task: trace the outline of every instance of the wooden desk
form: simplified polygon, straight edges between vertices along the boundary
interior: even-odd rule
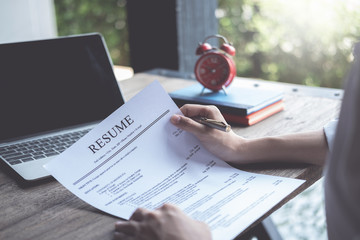
[[[51,179],[32,186],[24,186],[18,185],[2,166],[0,172],[0,239],[112,239],[116,218],[100,211],[90,206],[79,199],[57,182]],[[275,115],[251,127],[232,126],[235,132],[249,138],[318,129],[323,127],[328,121],[337,117],[339,111],[342,94],[342,90],[305,87],[291,84],[274,83],[258,80],[237,79],[234,84],[262,88],[269,87],[282,88],[286,94],[285,99],[286,109],[282,112]],[[242,169],[254,172],[303,179],[307,180],[301,189],[289,196],[276,206],[257,222],[262,220],[289,200],[318,180],[323,175],[320,167],[305,165],[288,166],[282,165],[262,165],[260,166],[247,166]],[[121,89],[127,101],[148,84],[157,79],[168,92],[193,84],[193,81],[172,77],[159,76],[155,74],[169,74],[174,76],[174,73],[163,70],[154,70],[152,74],[146,73],[136,74],[133,78],[119,82]]]

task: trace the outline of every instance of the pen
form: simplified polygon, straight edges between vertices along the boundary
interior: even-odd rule
[[[229,124],[223,123],[225,122],[215,120],[200,116],[192,117],[192,119],[196,121],[209,127],[217,129],[225,132],[229,132],[231,130],[231,126]]]

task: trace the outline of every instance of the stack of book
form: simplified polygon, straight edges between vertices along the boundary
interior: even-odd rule
[[[223,115],[227,122],[250,126],[283,110],[284,109],[283,92],[275,90],[255,88],[250,88],[231,86],[226,89],[226,93],[223,91],[214,92],[205,88],[199,83],[190,86],[170,93],[170,96],[179,107],[185,104],[192,104],[213,105],[217,106]]]

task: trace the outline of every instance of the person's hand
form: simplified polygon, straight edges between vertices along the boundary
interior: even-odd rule
[[[184,115],[173,115],[171,118],[171,122],[176,126],[195,135],[210,152],[227,162],[241,162],[241,154],[243,146],[246,141],[247,140],[235,134],[232,130],[229,132],[223,132],[209,127],[199,123],[191,119],[191,117],[200,116],[212,119],[221,121],[226,122],[224,118],[218,108],[214,106],[208,106],[191,104],[187,104],[180,108],[180,109]]]
[[[129,221],[119,221],[115,223],[115,228],[114,239],[151,240],[197,240],[199,239],[204,240],[211,239],[211,234],[209,229],[206,224],[192,219],[186,215],[178,208],[170,204],[166,204],[154,211],[150,211],[145,209],[139,208],[134,212]]]

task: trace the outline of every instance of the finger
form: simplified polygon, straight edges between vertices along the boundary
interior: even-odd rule
[[[144,219],[145,215],[149,213],[149,211],[143,208],[138,208],[132,215],[130,218],[130,220],[137,221],[142,221]]]
[[[169,203],[165,203],[157,209],[161,210],[170,211],[177,209],[178,208],[174,205]]]
[[[216,106],[210,105],[206,105],[188,104],[183,105],[180,109],[184,115],[188,117],[201,116],[209,118],[213,118],[216,119],[221,118],[218,120],[223,120],[223,118],[219,110]]]
[[[190,118],[180,115],[173,115],[170,120],[176,126],[184,130],[192,133],[196,135],[202,134],[208,130],[208,127],[195,121]]]
[[[161,207],[160,206],[157,210],[161,212],[165,212],[169,214],[169,213],[174,214],[181,214],[182,211],[176,206],[172,204],[167,203],[163,204]]]
[[[126,221],[128,222],[123,221],[119,221],[115,223],[115,231],[120,233],[132,236],[136,235],[139,229],[139,226],[137,222],[131,221]]]

